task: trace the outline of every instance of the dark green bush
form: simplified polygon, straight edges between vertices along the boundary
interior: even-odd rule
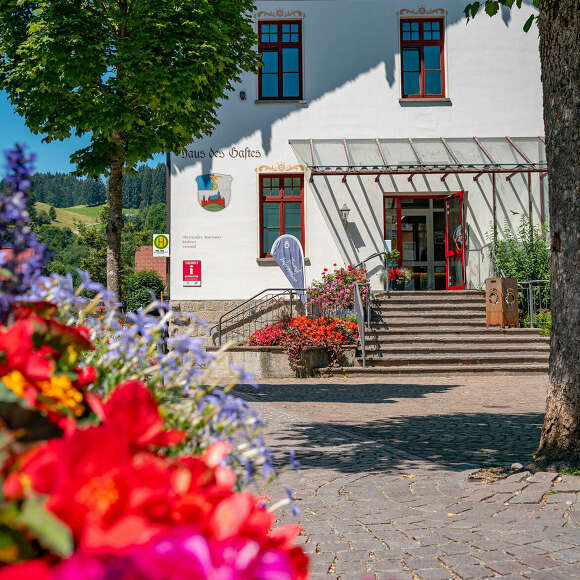
[[[164,288],[164,283],[155,271],[141,271],[129,275],[125,279],[123,285],[123,304],[126,311],[134,311],[141,307],[144,308],[152,301],[153,297],[159,298]]]

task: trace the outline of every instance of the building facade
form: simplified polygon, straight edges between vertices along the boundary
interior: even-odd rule
[[[334,264],[356,264],[389,245],[401,251],[400,265],[412,272],[411,288],[426,290],[480,288],[490,273],[489,235],[518,226],[522,217],[530,216],[535,224],[549,222],[537,29],[524,34],[522,27],[531,7],[490,19],[484,15],[468,25],[463,14],[464,0],[416,3],[400,0],[302,0],[298,1],[258,2],[254,19],[264,66],[258,74],[246,74],[223,104],[215,133],[169,156],[169,195],[171,244],[170,293],[173,304],[211,319],[234,303],[266,289],[288,287],[286,279],[268,252],[274,239],[284,232],[298,237],[305,251],[307,284]],[[368,263],[372,286],[379,288],[380,258]]]

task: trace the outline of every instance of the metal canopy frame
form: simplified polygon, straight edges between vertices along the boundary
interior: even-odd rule
[[[488,174],[505,174],[508,181],[515,175],[521,173],[535,173],[544,174],[548,171],[545,159],[545,142],[543,137],[525,138],[506,137],[480,138],[475,136],[470,139],[461,138],[381,139],[325,139],[291,140],[289,142],[300,162],[310,169],[311,179],[315,176],[340,175],[344,183],[348,176],[374,175],[377,183],[382,175],[407,175],[410,182],[415,175],[440,175],[443,182],[449,175],[464,174],[475,174],[473,178],[476,182],[480,176]],[[363,146],[375,162],[359,163],[352,153],[351,147]],[[404,148],[411,152],[404,162],[387,153],[384,148],[387,144],[399,149]],[[429,152],[421,151],[420,146],[435,148],[440,147],[437,160],[429,159]],[[462,150],[474,157],[479,157],[480,162],[462,161]],[[332,158],[323,160],[321,154],[325,147],[334,149]],[[490,145],[500,150],[501,159],[490,151]],[[529,147],[535,150],[537,144],[537,155],[534,160],[529,152]],[[442,162],[440,157],[443,151],[448,160]],[[524,152],[524,143],[528,148],[528,153]]]

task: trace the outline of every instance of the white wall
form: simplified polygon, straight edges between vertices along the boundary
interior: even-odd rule
[[[188,146],[189,151],[203,151],[206,158],[199,160],[172,155],[171,200],[171,297],[175,300],[246,298],[267,287],[288,287],[287,282],[277,266],[257,264],[259,253],[258,166],[297,165],[288,139],[317,138],[524,136],[543,135],[542,107],[537,30],[525,34],[521,28],[532,8],[514,9],[509,20],[481,15],[467,26],[463,14],[464,0],[415,4],[404,1],[366,0],[258,2],[258,11],[303,12],[304,94],[306,103],[256,104],[257,82],[255,75],[247,74],[220,112],[221,123],[212,136]],[[346,184],[339,178],[317,177],[305,187],[306,231],[307,281],[319,276],[322,269],[336,263],[353,263],[379,249],[383,234],[383,193],[412,187],[405,177],[394,179],[383,176],[379,185],[371,178],[349,177]],[[446,12],[446,70],[448,103],[400,104],[398,9],[436,9],[444,5]],[[484,176],[477,183],[468,175],[459,178],[449,177],[444,185],[438,176],[413,179],[417,191],[468,190],[468,216],[474,250],[485,244],[484,237],[491,223],[491,178]],[[233,175],[231,203],[225,210],[213,213],[202,209],[197,200],[196,176],[212,171]],[[498,221],[518,219],[522,200],[527,211],[527,187],[522,177],[516,176],[510,184],[498,176]],[[202,285],[198,288],[182,287],[182,265],[184,259],[202,260]],[[345,201],[352,210],[346,232],[338,216],[338,210]],[[245,159],[231,158],[232,147],[252,150],[261,156]],[[475,267],[475,254],[467,276],[475,281],[485,264]],[[223,152],[224,158],[209,158],[210,149]],[[183,236],[197,236],[195,247],[184,241]],[[245,91],[248,99],[241,101],[238,91]],[[536,201],[534,219],[538,221],[539,207]],[[533,176],[536,194],[538,189],[538,176]]]

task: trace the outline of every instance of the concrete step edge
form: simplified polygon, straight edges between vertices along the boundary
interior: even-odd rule
[[[469,373],[480,374],[495,374],[499,375],[512,374],[544,374],[548,372],[548,365],[534,364],[527,365],[507,365],[499,369],[496,365],[465,365],[460,368],[453,366],[442,365],[438,367],[422,366],[394,367],[348,367],[325,369],[320,369],[324,374],[352,376],[414,374],[420,375],[437,373],[438,374],[450,374],[448,375],[460,374],[464,376]]]

